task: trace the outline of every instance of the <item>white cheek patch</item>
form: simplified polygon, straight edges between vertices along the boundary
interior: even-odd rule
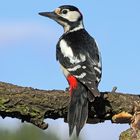
[[[73,22],[77,21],[80,16],[79,12],[75,11],[70,11],[63,17],[72,22]]]
[[[57,23],[58,21],[61,25],[68,26],[68,24],[67,23],[60,20],[57,20]]]

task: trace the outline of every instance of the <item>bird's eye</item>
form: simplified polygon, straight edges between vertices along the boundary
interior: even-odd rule
[[[64,11],[63,9],[61,13],[63,14],[67,14],[68,12],[68,10],[64,9]]]

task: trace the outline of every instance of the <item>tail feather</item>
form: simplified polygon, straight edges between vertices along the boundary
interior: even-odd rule
[[[73,131],[74,127],[76,127],[76,133],[78,137],[79,135],[79,134],[84,125],[85,124],[88,117],[88,90],[80,83],[78,83],[78,88],[73,90],[69,106],[68,113],[68,117],[67,117],[69,125],[69,134],[71,135]]]
[[[81,130],[86,122],[88,117],[88,100],[86,100],[82,108],[81,113],[81,117],[80,115],[76,126],[76,133],[78,137]]]
[[[76,103],[76,100],[73,99],[73,101],[70,101],[68,112],[67,121],[68,119],[69,127],[69,134],[71,137],[74,127],[75,127],[77,118],[76,119],[77,114],[76,116],[77,109],[76,111],[77,107],[75,107]]]

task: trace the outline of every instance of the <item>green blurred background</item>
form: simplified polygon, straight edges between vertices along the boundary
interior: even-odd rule
[[[62,140],[62,138],[56,133],[56,129],[55,131],[51,130],[52,131],[46,132],[49,130],[42,130],[38,128],[37,127],[30,124],[25,123],[21,125],[17,130],[13,130],[13,131],[1,128],[0,129],[0,140]],[[80,138],[77,139],[76,136],[73,136],[69,139],[72,140],[83,140]]]

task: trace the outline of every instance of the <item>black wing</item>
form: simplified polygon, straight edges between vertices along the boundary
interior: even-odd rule
[[[72,74],[74,76],[90,90],[94,95],[95,96],[99,96],[98,85],[99,81],[100,83],[101,75],[101,61],[100,54],[97,47],[95,40],[84,30],[78,30],[80,31],[70,33],[62,36],[60,40],[61,41],[65,41],[70,48],[71,48],[73,53],[73,58],[72,56],[70,57],[64,56],[60,47],[60,42],[58,42],[56,56],[59,61],[63,67],[67,69],[71,75]]]

